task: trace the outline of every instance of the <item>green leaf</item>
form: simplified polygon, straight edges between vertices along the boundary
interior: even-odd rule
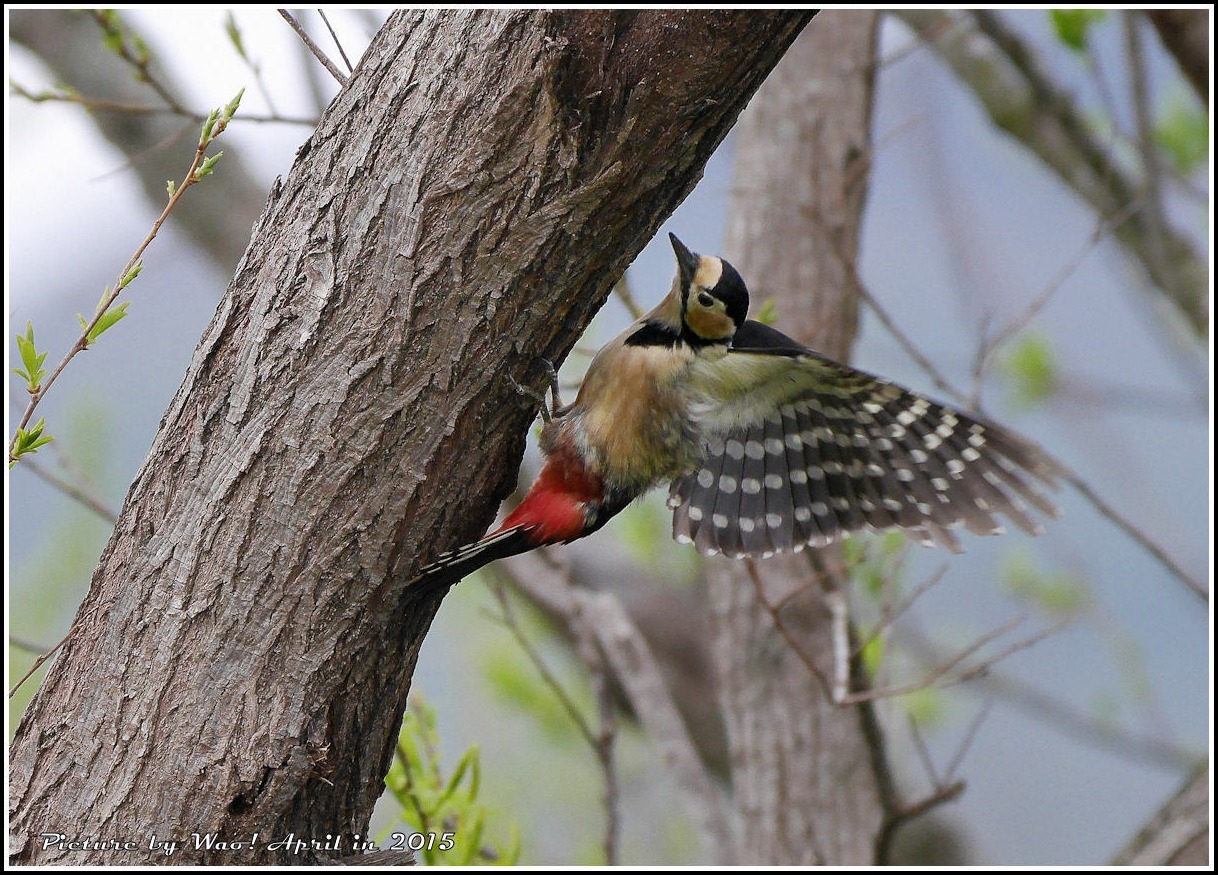
[[[132,41],[136,62],[142,67],[146,67],[150,60],[150,52],[148,46],[140,35],[132,33]]]
[[[453,850],[464,850],[457,865],[471,865],[482,850],[482,842],[485,824],[484,811],[479,808],[473,812],[470,823],[463,824],[460,844]]]
[[[98,22],[102,29],[104,46],[109,50],[117,54],[122,54],[124,44],[121,26],[117,11],[110,9],[97,11]]]
[[[867,542],[865,538],[850,537],[843,540],[841,545],[843,560],[846,565],[851,568],[861,565],[867,559]]]
[[[533,719],[550,742],[574,745],[580,739],[569,715],[557,697],[537,676],[536,669],[512,647],[495,647],[491,646],[483,661],[483,671],[492,691],[500,699]]]
[[[483,847],[489,815],[488,809],[478,799],[480,784],[480,754],[477,746],[470,747],[462,756],[451,776],[446,779],[441,770],[438,751],[440,746],[436,728],[435,711],[415,695],[403,720],[398,745],[404,756],[396,757],[386,779],[386,786],[399,802],[398,818],[413,830],[421,834],[455,833],[455,845],[449,849],[442,849],[440,841],[425,843],[419,852],[420,859],[427,864],[460,865],[484,861],[513,863],[519,856],[519,834],[514,824],[508,824],[508,844],[503,851],[493,846]]]
[[[1002,368],[1012,382],[1015,404],[1027,408],[1052,396],[1058,389],[1056,360],[1048,340],[1043,335],[1027,334],[1015,343],[1002,362]]]
[[[127,316],[126,310],[131,302],[124,302],[106,311],[97,321],[87,336],[87,343],[91,345],[108,329]]]
[[[17,335],[16,339],[20,357],[24,366],[24,370],[13,369],[15,373],[26,380],[28,391],[34,393],[38,391],[42,380],[46,373],[42,366],[47,356],[47,352],[37,353],[32,322],[27,321],[27,330],[25,335]]]
[[[205,146],[211,142],[213,138],[212,131],[219,117],[220,110],[216,109],[211,112],[203,124],[199,141],[200,147]]]
[[[1064,617],[1078,614],[1090,604],[1090,593],[1085,581],[1076,575],[1066,572],[1043,572],[1028,554],[1022,551],[1015,551],[1008,554],[1001,563],[1002,584],[1014,596],[1030,603],[1039,610],[1051,617]]]
[[[516,866],[519,861],[521,850],[521,836],[517,826],[514,822],[509,825],[509,834],[507,847],[501,851],[500,858],[497,864],[507,866]]]
[[[476,761],[480,755],[477,745],[473,745],[465,752],[436,803],[437,808],[442,807],[449,802],[456,793],[470,766],[471,760]],[[476,788],[471,794],[476,796]]]
[[[215,166],[223,155],[223,150],[204,160],[195,173],[195,178],[200,180],[211,174],[214,170]]]
[[[173,196],[176,190],[176,184],[174,180],[170,179],[171,180],[167,180],[167,186],[166,186],[168,195],[171,197]]]
[[[665,530],[664,518],[667,514],[666,510],[652,502],[643,502],[633,503],[617,517],[617,532],[632,555],[642,562],[653,565],[661,559],[662,552],[667,550],[670,539]]]
[[[898,530],[894,530],[885,533],[880,537],[881,549],[885,556],[891,557],[895,557],[904,552],[908,546],[909,540],[907,535],[903,532]]]
[[[931,687],[926,687],[912,691],[900,698],[910,718],[914,720],[920,729],[932,729],[943,724],[945,717],[945,704],[943,695],[941,690]]]
[[[232,119],[240,106],[245,89],[243,86],[238,92],[232,100],[224,106],[223,116],[226,121]]]
[[[1058,39],[1069,48],[1083,54],[1088,50],[1087,39],[1090,27],[1106,18],[1106,12],[1101,9],[1070,9],[1068,10],[1050,10],[1050,18]]]
[[[138,260],[122,279],[119,285],[119,290],[123,289],[139,276],[143,268],[142,260]]]
[[[227,14],[225,22],[225,31],[229,38],[235,50],[242,59],[248,61],[249,60],[243,42],[242,36],[233,14],[230,10]]]
[[[886,648],[886,643],[883,635],[874,635],[864,646],[861,653],[863,664],[869,675],[874,678],[881,668]]]
[[[10,469],[17,460],[26,453],[36,453],[37,449],[54,440],[51,436],[42,434],[45,423],[44,417],[40,419],[32,428],[26,429],[18,428],[15,445],[12,451],[13,458],[10,462]]]
[[[778,315],[777,308],[773,299],[767,299],[752,318],[756,321],[768,325],[774,324],[777,320]]]
[[[1167,102],[1155,131],[1155,138],[1160,148],[1167,154],[1178,173],[1188,175],[1202,166],[1208,157],[1210,141],[1208,115],[1205,110],[1181,99],[1177,98]]]

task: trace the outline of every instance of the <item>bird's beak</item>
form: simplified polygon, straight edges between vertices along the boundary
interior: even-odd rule
[[[682,287],[688,287],[697,271],[699,264],[699,257],[688,249],[674,234],[670,233],[669,237],[675,253],[678,265],[680,278]]]

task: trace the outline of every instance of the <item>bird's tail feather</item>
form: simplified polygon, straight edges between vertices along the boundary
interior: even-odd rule
[[[496,560],[529,551],[536,546],[530,535],[536,526],[528,525],[503,529],[478,541],[441,555],[434,561],[421,569],[417,575],[406,585],[410,587],[423,586],[429,587],[442,586],[451,586],[475,571]]]

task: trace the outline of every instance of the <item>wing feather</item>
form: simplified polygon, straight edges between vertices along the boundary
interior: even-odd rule
[[[1040,487],[1054,485],[1063,471],[1029,443],[993,425],[805,349],[772,329],[744,332],[756,347],[733,349],[720,358],[699,359],[690,369],[688,405],[691,419],[704,444],[702,465],[673,482],[674,536],[694,543],[701,553],[760,556],[830,543],[850,531],[900,528],[924,543],[939,543],[956,552],[962,549],[952,530],[962,527],[980,535],[1002,532],[994,516],[1001,513],[1031,534],[1041,530],[1030,509],[1054,517],[1058,512]]]

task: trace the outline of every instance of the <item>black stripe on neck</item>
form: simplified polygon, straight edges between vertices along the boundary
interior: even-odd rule
[[[698,349],[717,344],[727,346],[729,339],[712,340],[700,337],[683,324],[680,331],[660,322],[648,321],[641,326],[624,341],[627,346],[654,346],[674,348],[680,344],[684,344],[694,349]]]
[[[679,333],[666,325],[648,320],[626,339],[625,344],[631,346],[649,346],[674,347],[683,339]]]

